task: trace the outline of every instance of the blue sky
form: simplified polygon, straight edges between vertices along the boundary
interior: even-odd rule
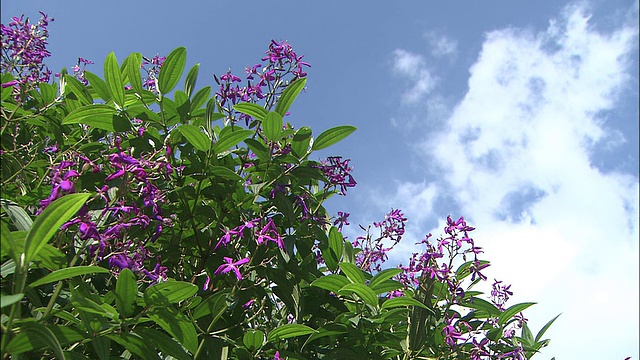
[[[537,359],[608,359],[639,358],[638,207],[639,200],[638,1],[622,0],[512,2],[508,1],[429,2],[423,1],[316,2],[274,1],[268,3],[225,1],[187,1],[178,6],[168,1],[114,1],[98,3],[2,0],[2,23],[22,13],[36,20],[40,9],[52,16],[49,67],[54,71],[74,65],[79,55],[97,62],[88,69],[101,74],[101,61],[112,50],[121,61],[131,52],[166,55],[177,46],[187,46],[188,64],[201,63],[199,86],[213,85],[212,73],[220,74],[229,69],[238,74],[261,58],[271,38],[288,41],[311,64],[307,91],[294,103],[289,120],[296,126],[310,125],[316,134],[334,125],[351,124],[360,129],[345,141],[319,155],[342,155],[351,159],[358,184],[345,198],[334,198],[327,207],[333,212],[350,211],[353,225],[380,220],[391,208],[401,208],[409,218],[408,233],[389,262],[406,262],[415,242],[428,233],[440,234],[446,215],[463,216],[477,229],[474,237],[493,264],[488,276],[513,284],[514,301],[538,301],[526,314],[535,330],[558,313],[564,313],[548,333],[553,342]],[[346,231],[351,238],[359,234],[357,225]]]

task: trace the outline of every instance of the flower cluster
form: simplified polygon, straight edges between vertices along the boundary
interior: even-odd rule
[[[388,258],[388,254],[399,242],[404,232],[406,219],[401,211],[392,209],[389,213],[386,214],[384,220],[380,222],[374,222],[374,226],[380,229],[380,235],[374,239],[368,229],[365,236],[359,236],[353,243],[354,246],[363,249],[356,256],[356,264],[362,269],[366,271],[382,271],[382,265]],[[388,240],[392,241],[390,245],[385,244]]]
[[[339,188],[341,195],[346,195],[347,188],[356,186],[357,184],[351,173],[354,169],[349,166],[350,159],[342,160],[342,157],[338,156],[331,156],[326,159],[321,161],[321,165],[317,167],[322,170],[328,181],[325,185],[326,190],[332,188],[336,189]]]
[[[232,107],[239,102],[248,102],[257,103],[264,99],[266,103],[264,107],[269,108],[274,105],[282,90],[292,81],[307,76],[302,68],[311,66],[306,62],[302,61],[303,55],[299,56],[294,52],[290,44],[285,41],[280,42],[272,40],[265,56],[261,60],[266,63],[259,63],[245,69],[246,86],[241,86],[244,80],[228,71],[219,77],[213,76],[220,88],[215,94],[219,108],[226,113],[231,121],[242,120],[249,124],[251,117],[245,114],[239,114],[236,120]]]
[[[43,60],[51,55],[47,49],[48,31],[47,27],[54,19],[49,17],[44,13],[40,11],[41,17],[37,24],[31,24],[28,19],[25,20],[23,15],[19,17],[13,17],[11,22],[6,27],[4,24],[0,25],[2,52],[1,62],[2,68],[2,73],[8,72],[14,74],[16,81],[22,84],[34,84],[40,82],[48,82],[50,78],[51,72],[43,62]]]
[[[146,77],[143,78],[143,86],[145,89],[155,93],[157,90],[157,81],[160,70],[166,58],[167,57],[161,57],[157,54],[151,58],[143,57],[143,61],[141,67],[146,74]]]

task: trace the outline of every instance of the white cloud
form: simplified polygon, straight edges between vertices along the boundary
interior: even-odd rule
[[[458,44],[456,40],[448,37],[446,35],[440,34],[434,31],[430,31],[425,34],[428,43],[430,54],[435,57],[454,57],[457,53],[457,48]]]
[[[405,92],[402,97],[402,101],[409,104],[417,102],[432,91],[437,83],[437,79],[431,73],[427,67],[424,57],[401,49],[395,49],[393,56],[393,70],[397,73],[408,79],[411,83],[410,89]]]
[[[637,175],[600,171],[591,161],[595,145],[613,139],[622,143],[620,130],[604,125],[602,114],[618,105],[619,96],[630,80],[629,58],[637,55],[638,27],[621,22],[613,32],[599,32],[590,25],[590,18],[581,7],[571,6],[545,31],[538,33],[515,28],[493,31],[487,34],[477,62],[471,67],[467,93],[453,111],[445,130],[437,134],[430,133],[417,149],[429,167],[437,164],[443,174],[440,180],[428,185],[429,191],[450,195],[477,229],[474,236],[486,251],[486,257],[494,263],[491,275],[512,284],[516,295],[514,301],[539,301],[538,305],[528,313],[535,331],[560,311],[564,314],[547,334],[553,341],[541,357],[592,359],[638,357],[638,221],[639,185]],[[396,49],[396,70],[423,68],[424,59],[419,55]],[[417,184],[404,184],[397,194],[407,194],[404,201],[415,209],[411,192]],[[426,215],[405,211],[409,217]]]

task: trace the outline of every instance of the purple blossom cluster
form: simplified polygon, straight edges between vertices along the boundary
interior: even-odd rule
[[[380,235],[375,239],[370,235],[370,231],[367,231],[366,235],[357,237],[353,243],[354,247],[360,247],[362,251],[356,255],[356,264],[362,269],[366,271],[382,271],[382,265],[388,258],[388,254],[399,242],[404,234],[405,224],[407,220],[401,211],[392,209],[389,213],[386,214],[384,220],[380,222],[374,222],[374,226],[380,229]],[[391,245],[387,244],[390,239]]]
[[[22,15],[19,17],[13,17],[7,26],[1,23],[0,28],[2,51],[1,63],[2,67],[2,73],[8,72],[14,74],[16,83],[27,84],[34,84],[40,82],[48,82],[52,73],[43,62],[45,58],[51,56],[50,52],[46,49],[49,34],[47,27],[54,19],[49,17],[44,13],[40,11],[41,17],[37,24],[32,24]],[[2,87],[6,87],[4,83]]]
[[[321,165],[317,167],[322,170],[328,181],[325,185],[326,189],[334,188],[335,189],[340,189],[339,193],[346,196],[347,188],[355,187],[357,184],[351,173],[354,169],[349,165],[350,159],[343,159],[339,156],[331,156],[326,159],[321,161]]]
[[[107,260],[115,273],[127,268],[154,282],[166,279],[166,268],[162,266],[159,258],[151,271],[145,270],[145,263],[154,259],[145,247],[146,242],[155,242],[162,233],[164,227],[171,225],[172,220],[163,216],[161,206],[164,202],[166,190],[160,189],[156,183],[167,178],[174,170],[166,159],[170,153],[169,148],[162,154],[157,152],[136,157],[122,149],[119,137],[114,140],[117,151],[110,154],[105,154],[98,160],[92,160],[81,154],[75,153],[71,157],[81,161],[62,160],[50,173],[51,192],[49,196],[40,202],[40,212],[56,199],[74,192],[74,184],[86,171],[105,174],[104,183],[100,188],[96,188],[97,195],[94,200],[101,199],[103,203],[97,206],[95,200],[82,208],[74,219],[64,224],[61,229],[77,226],[78,239],[86,242],[92,257],[99,261]],[[135,242],[129,239],[127,235],[131,231],[151,233],[147,236],[132,236]],[[130,195],[139,200],[128,202],[125,195]],[[89,206],[93,206],[93,210],[89,211]]]
[[[146,75],[143,79],[143,86],[145,89],[155,93],[157,92],[157,81],[160,70],[166,58],[167,57],[162,57],[156,54],[155,56],[151,58],[143,57],[143,61],[141,67],[146,74]]]
[[[233,121],[237,119],[233,115],[232,106],[240,102],[248,102],[257,103],[265,99],[267,109],[272,106],[283,89],[287,86],[289,82],[307,75],[302,69],[311,66],[306,62],[302,61],[303,55],[298,56],[289,43],[285,41],[280,42],[272,40],[267,51],[262,59],[263,63],[259,63],[245,69],[245,80],[229,71],[219,77],[213,76],[220,87],[215,94],[220,109]],[[251,117],[245,114],[239,114],[237,120],[243,120],[249,125]],[[246,85],[242,86],[243,81],[246,81]],[[292,76],[288,80],[288,75]]]
[[[243,222],[244,223],[232,229],[223,230],[224,234],[219,240],[214,249],[214,251],[224,246],[226,246],[233,241],[238,241],[244,238],[246,229],[258,229],[260,222],[260,218],[256,218],[251,220]],[[284,249],[284,243],[272,218],[269,218],[264,226],[255,232],[255,240],[258,245],[264,244],[267,242],[274,242],[280,249]]]

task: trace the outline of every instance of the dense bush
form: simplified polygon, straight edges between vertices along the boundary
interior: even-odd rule
[[[288,122],[289,108],[306,85],[307,63],[285,42],[272,41],[261,62],[247,69],[243,79],[229,72],[216,78],[217,86],[196,87],[199,65],[189,68],[182,89],[176,90],[186,66],[186,49],[178,48],[165,57],[148,58],[134,52],[120,63],[113,52],[105,58],[103,79],[85,69],[92,62],[80,58],[71,75],[63,69],[52,83],[45,62],[48,18],[44,15],[36,26],[21,17],[2,27],[2,121],[1,125],[2,189],[2,353],[4,358],[28,357],[86,359],[134,358],[269,359],[522,359],[530,357],[549,342],[541,338],[553,319],[534,337],[521,312],[534,303],[506,305],[511,290],[496,280],[488,297],[472,287],[487,278],[481,273],[490,263],[479,258],[482,251],[468,234],[474,229],[462,219],[447,218],[444,235],[434,241],[430,235],[418,243],[424,249],[399,268],[385,268],[386,253],[402,239],[406,219],[400,210],[393,210],[352,242],[343,238],[342,227],[348,224],[348,213],[328,214],[322,204],[334,195],[345,195],[356,183],[348,160],[338,156],[313,161],[312,152],[330,147],[357,129],[342,125],[316,134],[307,126],[295,128]]]

